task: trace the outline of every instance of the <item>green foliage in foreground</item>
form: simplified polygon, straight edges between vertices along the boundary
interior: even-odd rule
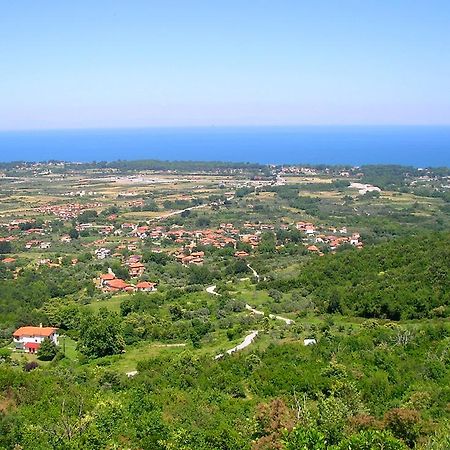
[[[114,371],[113,359],[104,358],[95,365],[91,363],[74,366],[65,359],[27,372],[7,361],[0,364],[0,448],[63,449],[97,449],[116,448],[160,450],[219,450],[374,449],[397,450],[409,448],[444,450],[448,436],[450,392],[450,330],[448,324],[439,322],[405,328],[393,324],[364,326],[347,334],[325,334],[316,346],[306,347],[295,341],[274,343],[216,361],[210,356],[190,351],[148,359],[138,365],[139,374],[132,380]]]

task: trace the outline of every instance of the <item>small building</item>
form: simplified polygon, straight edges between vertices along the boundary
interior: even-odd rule
[[[310,339],[304,339],[304,346],[308,346],[317,344],[317,343],[316,339],[312,338],[308,338]]]
[[[99,259],[105,259],[111,256],[111,250],[106,248],[100,248],[95,251],[96,258]]]
[[[146,292],[153,292],[157,290],[157,283],[153,282],[150,282],[145,281],[137,283],[136,288],[137,291]]]
[[[99,288],[105,287],[107,282],[115,279],[116,278],[114,273],[110,272],[108,272],[108,273],[100,275],[98,279],[98,287],[101,287]]]
[[[16,262],[16,259],[11,257],[7,257],[3,259],[0,261],[6,264],[12,264]]]
[[[34,326],[29,326],[21,327],[13,333],[14,342],[16,349],[26,351],[30,353],[36,353],[38,350],[43,340],[47,338],[57,345],[58,345],[58,328],[50,327],[43,327],[42,324],[38,327]]]
[[[134,290],[134,287],[128,283],[121,279],[115,278],[116,279],[106,281],[105,284],[104,289],[108,292],[113,292],[124,291],[129,292]]]
[[[145,270],[145,268],[144,264],[140,262],[135,262],[137,263],[133,263],[129,264],[129,275],[132,277],[138,277],[142,276]]]

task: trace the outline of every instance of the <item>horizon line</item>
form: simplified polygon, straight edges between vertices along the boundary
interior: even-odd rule
[[[104,131],[137,130],[182,129],[234,129],[265,128],[335,128],[426,128],[441,128],[450,127],[450,122],[448,123],[435,123],[431,124],[423,123],[402,123],[380,124],[369,124],[359,123],[349,124],[345,123],[341,124],[330,123],[316,124],[242,124],[228,125],[224,124],[216,125],[156,125],[134,126],[99,126],[77,127],[60,127],[38,128],[0,128],[0,133],[31,132],[45,132],[68,131]]]

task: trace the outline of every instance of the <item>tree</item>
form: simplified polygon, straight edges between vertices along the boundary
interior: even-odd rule
[[[45,338],[42,342],[38,350],[37,354],[39,359],[45,361],[52,361],[58,352],[58,351],[57,347],[53,341],[48,338]]]
[[[110,267],[113,272],[117,278],[124,279],[128,279],[129,277],[129,273],[127,268],[123,266],[118,262],[115,261],[110,264]],[[107,262],[107,264],[105,266],[109,264]]]
[[[75,228],[71,228],[68,233],[70,238],[73,239],[78,239],[79,237],[79,233]]]
[[[302,449],[315,450],[325,450],[328,448],[326,439],[324,435],[319,431],[315,429],[311,428],[307,429],[299,428],[294,428],[292,432],[288,433],[284,441],[285,446],[283,447],[287,450],[298,450]]]
[[[177,304],[174,304],[169,307],[169,310],[172,321],[176,321],[182,319],[183,315],[183,312],[181,307]]]
[[[7,363],[11,361],[11,350],[7,348],[0,348],[0,363],[4,362],[8,362]]]
[[[121,353],[124,349],[125,345],[122,333],[122,329],[118,315],[110,312],[103,307],[97,315],[89,313],[84,316],[81,322],[79,331],[80,335],[78,346],[79,350],[85,355],[92,358],[96,358]]]
[[[204,266],[195,266],[193,265],[190,269],[189,278],[190,284],[205,284],[211,281],[214,277],[213,273],[206,267]]]
[[[86,223],[96,219],[98,216],[97,212],[94,210],[84,210],[77,218],[78,222],[81,223]]]
[[[385,413],[385,419],[386,427],[397,437],[404,440],[410,447],[414,446],[416,441],[420,434],[420,417],[419,412],[413,409],[395,408]]]
[[[266,232],[261,235],[261,241],[258,248],[261,253],[274,253],[276,249],[276,245],[275,234],[272,232]]]
[[[196,221],[196,225],[201,228],[202,228],[206,227],[210,225],[210,218],[206,216],[199,216]]]
[[[336,450],[371,450],[375,449],[390,450],[406,450],[407,448],[404,443],[394,437],[388,431],[367,430],[351,436],[340,443]]]
[[[246,263],[245,260],[241,259],[235,259],[230,265],[227,270],[228,273],[233,274],[239,275],[244,273],[249,272],[250,269],[248,268]]]
[[[11,242],[7,241],[0,241],[0,254],[12,253],[12,247]]]
[[[341,299],[338,291],[334,289],[331,293],[329,302],[327,306],[327,312],[330,314],[338,313],[342,313],[342,308]]]

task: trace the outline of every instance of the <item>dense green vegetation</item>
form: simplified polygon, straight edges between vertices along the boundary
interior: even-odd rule
[[[198,356],[187,350],[173,356],[162,356],[143,361],[138,366],[140,374],[132,381],[114,372],[114,360],[105,360],[97,368],[89,364],[78,366],[65,359],[27,373],[5,366],[0,366],[0,389],[4,392],[0,422],[0,448],[12,448],[17,442],[25,448],[46,449],[92,448],[173,449],[262,449],[279,448],[292,449],[309,448],[313,449],[376,448],[383,442],[387,448],[401,449],[418,444],[421,448],[445,449],[448,443],[445,425],[450,400],[449,381],[449,361],[450,327],[438,323],[409,327],[367,322],[361,328],[339,327],[328,322],[318,334],[319,344],[310,348],[292,341],[260,346],[257,350],[215,361],[209,356]]]
[[[273,288],[285,291],[300,290],[305,297],[309,295],[320,311],[331,313],[338,313],[368,317],[387,318],[393,320],[432,317],[445,317],[449,315],[450,301],[450,233],[435,233],[433,234],[420,234],[369,247],[359,252],[351,251],[341,251],[334,255],[328,255],[316,259],[302,268],[298,277],[287,280],[269,281],[260,284],[258,288]]]

